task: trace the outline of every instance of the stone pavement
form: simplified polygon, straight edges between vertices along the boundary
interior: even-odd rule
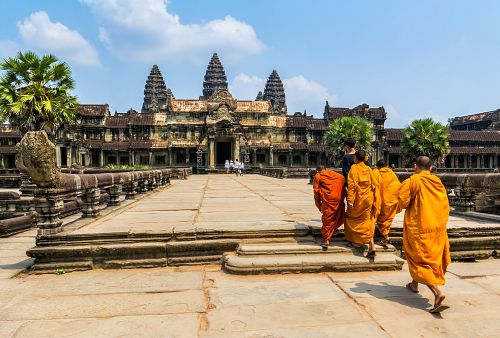
[[[225,274],[218,266],[119,270],[96,270],[58,275],[26,275],[20,272],[33,261],[23,254],[34,242],[34,230],[8,238],[0,238],[0,337],[229,337],[265,338],[277,337],[433,337],[496,337],[500,329],[497,316],[500,311],[500,261],[492,259],[475,263],[453,263],[447,275],[447,284],[444,288],[451,309],[436,317],[426,312],[433,302],[430,291],[423,288],[418,296],[403,288],[410,278],[406,267],[397,272],[330,273],[291,275],[237,276]],[[186,181],[174,181],[173,187],[148,196],[131,204],[111,217],[103,217],[77,231],[94,232],[134,229],[139,231],[169,227],[189,227],[206,224],[228,228],[236,222],[247,225],[306,223],[319,223],[319,215],[312,202],[312,187],[303,180],[280,180],[259,176],[220,176],[194,176]],[[471,222],[458,217],[450,217],[451,226],[484,226],[485,222]],[[401,218],[397,218],[396,226],[401,226]]]
[[[173,181],[172,187],[146,197],[122,210],[113,213],[113,217],[105,217],[97,220],[91,224],[74,231],[75,234],[88,233],[123,232],[138,232],[154,230],[171,231],[174,227],[176,231],[191,229],[195,227],[214,227],[220,229],[241,226],[289,225],[299,223],[321,226],[320,214],[314,206],[312,188],[307,179],[278,179],[257,175],[248,175],[241,177],[230,175],[195,175],[184,181]],[[473,227],[498,226],[500,224],[486,221],[466,220],[460,217],[450,216],[449,227]],[[399,213],[392,226],[402,228],[403,214]]]
[[[242,276],[227,275],[214,266],[197,267],[120,270],[96,270],[59,275],[19,276],[15,278],[0,277],[0,337],[211,337],[248,337],[259,338],[284,337],[495,337],[499,331],[498,314],[500,310],[500,260],[489,260],[476,263],[456,263],[451,265],[444,290],[451,309],[437,316],[425,312],[430,306],[431,292],[421,287],[421,295],[412,294],[403,287],[409,278],[406,268],[399,272],[333,273],[290,275]]]

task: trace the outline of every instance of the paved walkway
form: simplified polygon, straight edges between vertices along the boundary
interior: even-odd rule
[[[430,307],[431,292],[423,287],[419,296],[403,288],[409,277],[406,267],[396,272],[343,273],[261,276],[235,276],[226,274],[215,266],[129,270],[96,270],[59,275],[15,276],[32,261],[23,254],[34,242],[35,230],[0,239],[0,337],[136,337],[140,336],[165,337],[271,338],[277,337],[496,337],[499,331],[498,314],[500,310],[500,261],[494,259],[475,263],[455,263],[450,266],[444,290],[448,296],[447,303],[453,307],[441,316],[430,315],[424,310]],[[280,180],[259,176],[194,176],[186,181],[174,181],[173,187],[130,204],[112,217],[105,217],[79,230],[88,232],[130,229],[143,230],[170,227],[191,227],[206,224],[226,228],[237,222],[248,225],[300,222],[311,224],[320,220],[312,202],[312,188],[303,180]],[[486,222],[472,222],[456,217],[450,217],[450,226],[486,226]],[[397,218],[396,226],[401,225],[401,218]]]
[[[239,178],[234,175],[195,175],[184,181],[173,181],[172,187],[146,197],[124,209],[113,213],[112,217],[103,218],[73,232],[76,233],[135,232],[153,230],[161,230],[165,231],[189,229],[196,227],[214,227],[221,229],[237,226],[253,226],[278,225],[301,223],[320,226],[320,214],[314,206],[312,188],[305,179],[287,179],[283,180],[257,175],[247,175]],[[499,224],[485,221],[464,220],[463,218],[450,216],[449,227],[470,227],[499,226]],[[403,213],[395,218],[394,227],[402,227]]]

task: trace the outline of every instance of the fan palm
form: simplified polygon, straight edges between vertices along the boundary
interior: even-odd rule
[[[53,55],[38,56],[32,52],[18,52],[16,56],[8,58],[0,62],[0,68],[5,72],[0,79],[0,119],[4,121],[8,120],[14,128],[16,128],[22,133],[35,130],[45,130],[51,135],[57,125],[69,122],[74,119],[78,106],[77,98],[69,93],[74,88],[74,84],[69,67],[66,63],[60,61]]]
[[[373,131],[372,126],[367,120],[360,117],[355,116],[353,117],[343,117],[332,120],[330,123],[329,129],[326,133],[325,138],[331,154],[336,160],[342,157],[344,146],[344,141],[348,138],[355,139],[357,147],[366,150],[370,150],[374,134]]]
[[[418,156],[428,156],[434,163],[442,163],[450,150],[449,139],[450,134],[448,130],[443,124],[434,121],[430,118],[425,119],[416,120],[403,130],[403,137],[401,141],[401,152],[408,163],[415,161]]]

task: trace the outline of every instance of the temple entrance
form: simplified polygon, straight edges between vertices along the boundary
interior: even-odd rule
[[[232,158],[232,147],[231,142],[216,142],[216,165],[224,165],[225,161],[227,160],[231,160]]]

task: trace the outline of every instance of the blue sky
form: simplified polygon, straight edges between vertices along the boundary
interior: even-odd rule
[[[289,113],[306,110],[318,117],[322,115],[325,99],[335,106],[350,107],[363,103],[378,107],[384,105],[388,111],[387,127],[402,127],[412,120],[429,116],[443,122],[454,116],[500,108],[500,1],[410,1],[256,0],[250,1],[136,0],[3,0],[0,15],[0,57],[12,56],[18,50],[32,50],[41,54],[52,53],[70,64],[76,83],[76,92],[81,103],[108,103],[111,110],[124,111],[131,107],[137,110],[141,108],[144,84],[152,64],[158,64],[167,84],[177,98],[196,98],[201,95],[204,72],[212,53],[218,52],[227,73],[231,91],[237,99],[254,99],[273,69],[277,70],[285,84]]]

